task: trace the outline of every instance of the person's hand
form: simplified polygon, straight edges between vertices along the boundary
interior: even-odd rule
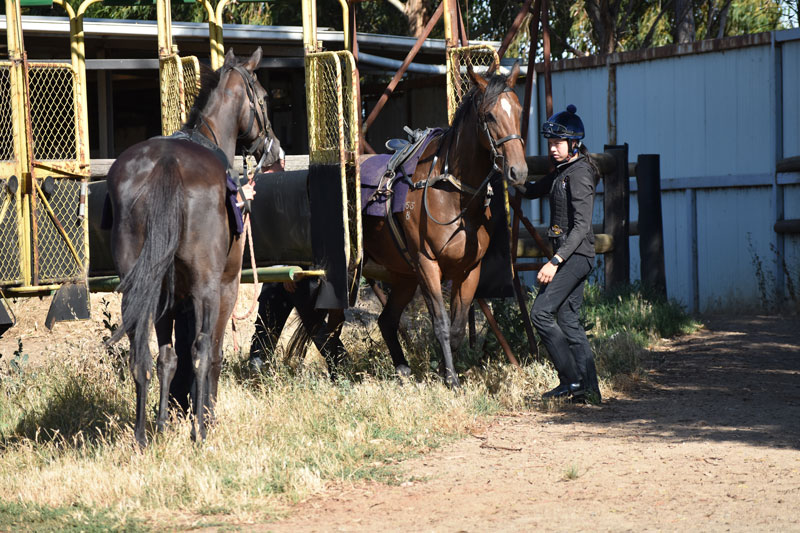
[[[548,262],[540,269],[537,277],[537,281],[541,284],[547,284],[551,282],[557,270],[557,266],[552,264],[553,263]]]
[[[291,294],[293,294],[296,290],[296,286],[295,282],[291,281],[285,281],[287,282],[283,282],[283,286],[286,291]]]
[[[285,169],[285,159],[280,159],[274,163],[269,167],[265,170],[265,173],[278,172],[284,171]]]
[[[248,183],[242,185],[241,190],[245,200],[252,201],[256,193],[252,184]]]

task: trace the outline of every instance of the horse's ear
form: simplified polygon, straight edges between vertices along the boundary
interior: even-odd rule
[[[244,66],[248,71],[253,72],[258,68],[262,58],[263,54],[262,48],[259,46],[245,63]]]
[[[507,83],[508,87],[513,89],[515,86],[520,73],[520,61],[515,61],[510,74],[507,79]]]
[[[484,92],[488,84],[488,82],[484,77],[479,74],[475,73],[473,69],[471,64],[467,64],[467,69],[468,75],[474,85],[478,87],[481,92]]]
[[[236,58],[233,51],[233,48],[229,48],[225,55],[224,67],[228,67],[231,68],[235,66],[236,64]]]

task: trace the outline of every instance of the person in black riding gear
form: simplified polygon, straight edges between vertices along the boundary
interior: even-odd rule
[[[537,280],[541,286],[532,307],[532,320],[558,372],[559,385],[543,395],[543,399],[568,397],[578,401],[600,402],[601,398],[593,354],[580,318],[585,281],[593,266],[595,254],[592,224],[595,184],[599,174],[581,140],[585,135],[583,123],[571,104],[566,110],[555,114],[543,124],[541,133],[548,141],[548,151],[555,170],[539,181],[526,184],[525,198],[537,198],[549,194],[550,212],[550,224],[548,236],[554,252],[553,258],[540,269]]]

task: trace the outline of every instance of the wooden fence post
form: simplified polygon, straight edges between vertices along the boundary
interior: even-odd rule
[[[666,297],[666,285],[661,198],[660,181],[660,156],[656,154],[640,154],[637,159],[636,177],[638,186],[638,207],[639,215],[638,219],[641,278],[642,283]]]
[[[614,248],[612,252],[605,254],[605,286],[607,290],[630,282],[630,262],[628,222],[629,218],[629,197],[630,193],[628,163],[628,147],[627,143],[623,145],[605,145],[604,151],[614,157],[615,161],[614,171],[604,175],[604,193],[603,197],[604,213],[604,232],[613,236]]]

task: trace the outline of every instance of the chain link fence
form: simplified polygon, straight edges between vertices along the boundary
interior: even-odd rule
[[[86,264],[86,251],[83,245],[83,221],[78,215],[81,181],[73,179],[54,179],[50,185],[46,179],[36,179],[39,186],[34,193],[34,216],[36,220],[39,279],[41,283],[55,283],[81,278]]]
[[[175,55],[160,59],[160,83],[162,127],[162,135],[168,136],[180,129],[185,119],[185,99],[183,77],[183,70],[180,57]]]
[[[70,64],[29,63],[30,115],[33,140],[33,158],[38,161],[78,160],[78,153],[76,129],[77,125],[74,90],[76,83],[76,76]]]
[[[452,123],[455,112],[463,98],[472,86],[467,68],[470,64],[475,72],[485,76],[493,69],[499,68],[499,57],[494,49],[487,45],[472,45],[463,47],[455,47],[448,50],[447,55],[447,88],[448,122]]]
[[[199,59],[195,56],[181,57],[182,70],[184,89],[184,108],[182,122],[186,121],[189,113],[193,106],[196,98],[199,93],[201,86]]]
[[[0,62],[0,161],[11,161],[16,160],[14,147],[11,93],[10,66],[10,62]]]

